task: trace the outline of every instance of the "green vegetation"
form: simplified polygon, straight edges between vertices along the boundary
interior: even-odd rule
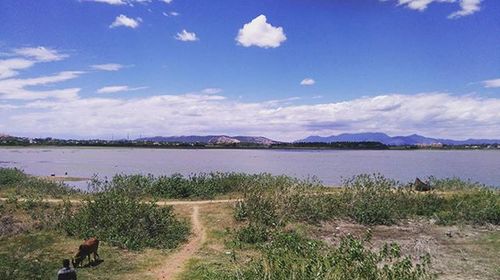
[[[154,203],[142,203],[137,196],[117,190],[98,193],[94,196],[93,200],[87,199],[82,206],[75,211],[66,214],[62,221],[62,227],[69,236],[78,236],[82,238],[96,237],[115,246],[136,250],[148,247],[153,248],[169,249],[174,248],[186,240],[189,233],[189,228],[186,222],[178,220],[171,207],[160,207]]]
[[[240,272],[243,279],[348,279],[392,279],[397,280],[429,279],[433,277],[427,272],[430,261],[430,256],[423,256],[421,260],[415,264],[409,257],[402,257],[398,244],[388,244],[378,251],[372,251],[365,246],[365,241],[348,236],[341,239],[339,245],[331,247],[319,241],[306,238],[294,232],[281,232],[272,237],[272,241],[261,246],[263,257],[252,262]]]
[[[210,221],[220,227],[221,222],[228,228],[212,233],[224,238],[222,263],[212,260],[193,260],[186,277],[194,279],[321,279],[431,279],[430,266],[431,256],[409,257],[403,254],[398,244],[389,243],[380,247],[372,246],[369,230],[365,239],[348,234],[336,237],[331,241],[315,239],[304,228],[321,227],[324,222],[343,221],[370,226],[399,224],[406,220],[433,220],[438,224],[500,225],[500,191],[476,183],[454,179],[429,179],[434,190],[427,192],[416,192],[411,187],[379,175],[359,175],[344,181],[342,188],[334,189],[326,188],[314,178],[302,180],[284,176],[273,176],[269,174],[213,173],[192,174],[188,176],[116,175],[110,180],[94,178],[90,184],[93,192],[86,194],[82,204],[52,204],[42,201],[44,197],[77,194],[63,185],[28,176],[18,169],[0,169],[0,190],[8,195],[8,200],[0,203],[0,266],[9,268],[0,272],[0,279],[16,279],[21,278],[42,279],[50,278],[60,264],[60,258],[75,254],[59,248],[62,242],[69,242],[74,250],[83,238],[97,236],[103,243],[115,267],[105,261],[106,269],[117,274],[150,266],[135,264],[128,267],[123,248],[130,249],[126,254],[139,254],[147,248],[173,249],[186,240],[190,231],[186,221],[178,218],[171,207],[161,207],[153,203],[157,199],[204,199],[231,194],[243,198],[232,210],[227,206],[227,220],[219,221],[217,216]],[[491,244],[497,245],[498,235]]]
[[[37,177],[29,176],[22,171],[16,168],[0,168],[0,191],[14,196],[47,196],[57,198],[78,193],[78,191],[66,187],[63,183]]]
[[[345,181],[343,188],[338,191],[325,192],[307,181],[283,180],[277,186],[271,181],[263,181],[258,185],[244,189],[244,200],[235,206],[234,217],[242,224],[234,234],[235,244],[245,243],[254,244],[263,256],[243,266],[238,273],[243,279],[427,279],[433,277],[428,271],[430,256],[423,256],[422,260],[416,263],[408,257],[401,257],[398,244],[385,245],[381,251],[373,251],[364,247],[364,241],[349,236],[340,240],[339,246],[328,246],[318,241],[309,239],[288,228],[295,223],[316,223],[329,220],[344,219],[367,225],[392,225],[404,219],[419,217],[434,218],[441,224],[460,223],[482,224],[486,223],[500,225],[500,191],[465,182],[460,182],[460,190],[443,195],[438,192],[445,188],[449,189],[453,181],[442,181],[434,191],[423,193],[416,192],[409,187],[380,175],[359,175]]]
[[[275,176],[266,173],[249,175],[251,174],[229,172],[225,173],[221,172],[213,172],[211,173],[202,173],[185,176],[181,174],[174,174],[169,176],[137,175],[116,175],[110,180],[105,180],[95,177],[90,184],[90,188],[94,193],[105,192],[112,190],[119,190],[123,192],[147,198],[152,197],[158,199],[211,199],[217,196],[222,195],[232,194],[236,195],[247,189],[257,185],[258,186],[272,181],[274,185],[269,187],[274,188],[284,184],[285,181],[296,180],[286,176]],[[319,182],[315,184],[319,187]]]
[[[73,256],[81,241],[65,237],[54,231],[41,231],[6,237],[0,237],[0,279],[5,280],[31,279],[36,280],[55,279],[56,272],[61,268],[61,260]],[[94,267],[87,267],[83,269],[78,269],[78,279],[127,279],[127,274],[143,271],[152,266],[158,265],[159,252],[137,253],[128,252],[124,254],[123,250],[111,247],[104,243],[100,244],[99,253],[104,262]]]
[[[156,177],[150,174],[146,175],[116,175],[109,181],[104,181],[96,178],[92,181],[91,188],[98,191],[108,191],[114,189],[123,190],[127,192],[142,196],[166,199],[206,198],[212,198],[217,195],[221,195],[239,191],[242,186],[254,181],[260,176],[271,176],[269,175],[249,175],[241,173],[227,173],[215,172],[213,173],[208,173],[192,174],[186,177],[180,174],[174,174],[170,176],[160,176]]]

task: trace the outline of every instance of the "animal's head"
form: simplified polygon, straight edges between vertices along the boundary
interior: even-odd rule
[[[78,267],[85,257],[85,256],[82,249],[83,246],[81,244],[78,251],[72,260],[73,267]]]

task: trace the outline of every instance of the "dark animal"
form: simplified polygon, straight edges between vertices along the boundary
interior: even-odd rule
[[[429,191],[431,190],[431,186],[429,184],[425,183],[418,178],[417,177],[413,185],[415,190],[417,191],[424,192]]]
[[[93,254],[94,258],[94,262],[98,260],[99,256],[97,252],[99,244],[99,240],[95,238],[91,238],[89,239],[84,241],[84,243],[80,245],[77,253],[74,258],[73,257],[72,263],[74,267],[78,267],[83,261],[87,256],[89,264],[91,264],[90,255]]]

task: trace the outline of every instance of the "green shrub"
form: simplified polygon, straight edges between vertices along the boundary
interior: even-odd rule
[[[364,241],[348,236],[342,239],[337,247],[328,246],[322,242],[305,238],[294,232],[279,232],[273,236],[271,241],[261,247],[262,257],[255,260],[241,269],[239,279],[363,279],[383,279],[406,280],[428,279],[432,278],[428,271],[430,260],[429,256],[422,257],[421,261],[414,264],[409,257],[401,257],[398,244],[385,245],[380,251],[372,251],[365,246]]]
[[[438,222],[445,224],[450,224],[458,222],[464,222],[474,224],[482,224],[489,223],[497,225],[500,224],[500,192],[496,190],[484,188],[478,188],[472,190],[452,193],[449,197],[446,198],[446,204],[438,214]]]
[[[12,194],[24,197],[41,196],[60,197],[66,195],[78,193],[78,191],[70,188],[62,183],[26,175],[24,172],[16,168],[0,168],[0,189],[9,189],[10,194]]]
[[[398,183],[379,174],[367,175],[369,174],[362,174],[346,180],[343,183],[344,187],[341,195],[342,201],[345,205],[347,215],[358,223],[370,225],[380,224],[389,225],[393,224],[399,219],[406,216],[407,212],[403,207],[407,207],[408,205],[401,206],[406,200],[405,190],[399,187]]]
[[[21,182],[25,180],[27,176],[26,175],[22,170],[15,168],[0,168],[0,188],[3,187],[12,187]]]
[[[457,177],[440,179],[430,176],[429,179],[429,183],[433,189],[441,191],[457,191],[462,190],[481,189],[486,187],[485,185],[480,183],[469,180],[464,180]]]
[[[90,185],[89,189],[95,192],[102,192],[112,190],[119,190],[139,196],[148,196],[165,199],[181,199],[186,198],[211,199],[217,195],[221,195],[238,192],[244,187],[258,181],[262,177],[267,177],[271,175],[265,174],[250,175],[242,173],[231,173],[214,172],[210,173],[190,174],[188,177],[178,173],[168,176],[154,176],[150,174],[146,175],[128,175],[120,174],[116,175],[110,180],[94,177]]]
[[[143,203],[137,197],[129,195],[123,192],[113,190],[96,194],[93,200],[88,200],[74,213],[65,217],[62,223],[63,229],[71,236],[78,236],[82,238],[95,237],[108,242],[113,245],[130,249],[136,250],[148,247],[163,248],[167,249],[176,247],[180,243],[186,240],[189,233],[189,228],[186,222],[178,220],[173,212],[172,207],[160,207],[153,203]]]

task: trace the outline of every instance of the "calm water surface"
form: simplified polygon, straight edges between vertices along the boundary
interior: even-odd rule
[[[69,176],[80,177],[91,177],[94,173],[103,176],[111,176],[117,173],[151,173],[157,175],[167,175],[177,172],[184,174],[215,171],[230,171],[252,173],[268,172],[274,174],[284,174],[297,177],[316,176],[327,185],[338,185],[343,177],[349,177],[357,174],[379,172],[387,176],[404,182],[412,180],[417,177],[435,176],[439,178],[450,177],[457,177],[474,180],[489,185],[500,186],[500,151],[491,150],[473,151],[429,151],[425,150],[411,151],[322,151],[248,150],[193,150],[171,149],[105,148],[0,148],[0,167],[18,167],[33,175],[47,175],[51,174],[62,175],[67,171]]]

